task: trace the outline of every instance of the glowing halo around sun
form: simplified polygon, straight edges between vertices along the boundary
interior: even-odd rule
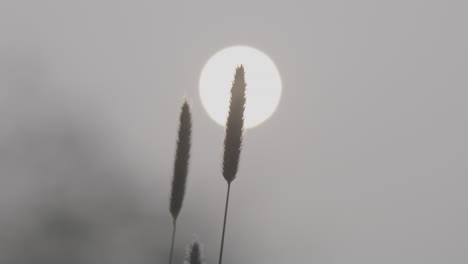
[[[266,120],[274,113],[280,101],[282,86],[280,75],[278,70],[272,59],[262,52],[254,48],[246,46],[233,46],[221,50],[213,55],[204,66],[201,74],[199,83],[200,95],[202,103],[209,116],[220,125],[225,126],[228,112],[230,97],[230,91],[234,77],[235,69],[242,64],[245,70],[245,77],[247,85],[246,91],[245,128],[251,128],[257,126]]]

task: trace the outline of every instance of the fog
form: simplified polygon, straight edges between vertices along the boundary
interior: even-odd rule
[[[231,45],[249,45],[265,52],[276,62],[283,81],[283,95],[276,113],[261,126],[247,131],[238,176],[233,184],[223,263],[461,263],[468,259],[467,166],[468,149],[467,90],[468,51],[466,3],[455,1],[327,1],[303,2],[239,1],[235,2],[205,1],[178,2],[85,0],[81,1],[7,1],[0,2],[0,262],[9,264],[46,263],[165,263],[168,258],[172,222],[168,207],[179,110],[185,97],[190,101],[193,112],[193,144],[186,198],[179,219],[174,263],[182,263],[186,246],[196,237],[203,243],[208,264],[217,262],[226,185],[221,173],[222,147],[224,132],[204,111],[198,96],[198,78],[205,61],[217,51]]]

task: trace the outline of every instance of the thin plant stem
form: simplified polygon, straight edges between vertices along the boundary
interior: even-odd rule
[[[228,209],[230,193],[230,183],[228,183],[228,186],[226,200],[224,218],[222,234],[222,237],[220,251],[219,260],[219,264],[222,264],[223,252],[225,235],[226,225]]]
[[[174,218],[173,223],[173,229],[172,236],[171,247],[170,251],[169,264],[172,264],[173,254],[174,245],[176,230],[176,221]]]

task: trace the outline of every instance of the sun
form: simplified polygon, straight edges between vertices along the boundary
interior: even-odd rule
[[[221,50],[213,55],[204,66],[199,80],[200,97],[203,105],[208,114],[214,121],[224,127],[227,119],[230,96],[230,91],[234,77],[234,73],[237,66],[243,65],[245,70],[245,77],[247,85],[246,91],[245,128],[251,128],[257,126],[269,118],[275,111],[279,103],[282,90],[282,85],[279,72],[275,64],[269,56],[262,52],[254,48],[246,46],[233,46]]]

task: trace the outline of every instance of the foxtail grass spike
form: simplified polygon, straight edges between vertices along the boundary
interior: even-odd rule
[[[236,70],[231,90],[231,95],[228,118],[226,124],[226,132],[224,144],[223,171],[223,175],[228,184],[225,208],[221,243],[219,259],[219,264],[222,264],[226,226],[228,211],[230,192],[231,182],[235,179],[238,169],[243,136],[245,103],[246,99],[245,94],[246,88],[244,67],[241,64]]]
[[[200,242],[194,241],[190,246],[187,253],[185,264],[205,264],[205,262],[202,249],[200,244],[198,243]]]
[[[242,65],[236,69],[234,80],[232,85],[229,112],[226,124],[226,132],[224,144],[223,173],[224,177],[229,184],[235,179],[238,169],[239,159],[241,150],[244,121],[244,114],[246,98],[245,97],[246,86],[244,69]]]
[[[176,151],[173,177],[172,182],[172,187],[170,199],[170,211],[173,218],[173,230],[169,263],[170,264],[172,263],[173,252],[176,229],[176,221],[182,207],[185,191],[186,181],[187,177],[191,143],[191,125],[192,127],[190,109],[188,103],[184,102],[180,115],[180,121],[178,133],[177,147]]]

